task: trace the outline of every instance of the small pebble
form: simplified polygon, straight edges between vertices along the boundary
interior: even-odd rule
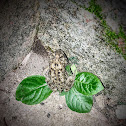
[[[50,118],[50,113],[49,114],[48,112],[47,117]]]
[[[43,103],[39,103],[42,105],[46,104],[42,102]]]
[[[17,118],[17,116],[12,116],[12,120],[16,120]]]
[[[63,105],[61,103],[59,106],[59,109],[62,109],[63,107]]]

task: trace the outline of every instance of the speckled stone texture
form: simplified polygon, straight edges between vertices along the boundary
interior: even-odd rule
[[[18,1],[14,0],[3,0],[2,2],[1,0],[0,15],[0,81],[6,73],[13,68],[17,67],[18,65],[23,59],[30,50],[31,46],[33,42],[33,36],[35,28],[36,22],[37,15],[36,17],[37,11],[37,2],[33,0],[29,0],[25,1],[19,0]]]
[[[98,76],[104,85],[105,89],[96,95],[94,97],[94,104],[92,109],[90,113],[85,114],[81,114],[71,111],[67,106],[65,102],[65,96],[61,97],[56,93],[52,93],[51,96],[40,104],[32,106],[25,105],[15,100],[15,92],[18,85],[25,77],[32,75],[42,75],[43,70],[48,66],[48,57],[44,55],[39,55],[32,52],[28,61],[22,66],[17,67],[17,69],[9,71],[4,77],[6,78],[0,83],[0,123],[2,126],[6,125],[11,126],[74,126],[120,126],[125,124],[125,118],[121,119],[118,109],[121,104],[125,109],[126,101],[126,87],[125,89],[126,81],[126,62],[122,56],[110,48],[102,38],[102,28],[99,23],[99,20],[92,14],[77,5],[69,0],[42,0],[44,1],[39,0],[37,6],[33,2],[29,0],[28,7],[38,6],[40,8],[34,12],[36,16],[33,15],[35,22],[35,26],[37,23],[39,27],[38,36],[44,46],[49,46],[53,50],[62,49],[66,53],[68,57],[76,57],[78,62],[77,68],[79,72],[85,71],[90,72]],[[22,37],[22,41],[14,37],[5,41],[6,34],[0,34],[3,43],[10,45],[10,46],[1,46],[7,48],[7,50],[3,50],[1,54],[3,62],[0,63],[3,70],[8,70],[12,68],[5,65],[13,61],[13,63],[18,62],[19,55],[13,57],[15,60],[8,58],[13,51],[18,54],[16,50],[21,49],[21,56],[23,60],[24,52],[23,50],[28,49],[26,45],[31,45],[33,41],[28,41],[23,48],[21,46],[25,39],[23,38],[28,38],[33,35],[29,34],[30,32],[30,28],[35,31],[34,23],[30,23],[34,26],[29,28],[30,21],[23,17],[20,21],[24,22],[27,21],[26,26],[22,28],[15,33],[15,36]],[[123,1],[122,3],[117,0],[117,4],[115,4],[114,0],[110,1],[99,1],[98,2],[102,7],[105,18],[114,31],[118,31],[119,25],[122,24],[125,28],[125,10],[121,11],[124,6],[125,2]],[[6,15],[4,19],[0,19],[1,23],[3,20],[3,30],[8,27],[7,26],[11,27],[12,24],[4,25],[11,21],[9,18],[5,23]],[[82,5],[84,4],[88,6],[89,0],[84,1],[80,0],[78,3]],[[17,9],[20,16],[18,17],[22,17],[24,9]],[[114,19],[112,15],[117,8],[117,20]],[[31,9],[30,13],[26,7],[26,13],[31,15],[32,11]],[[17,45],[16,47],[11,46],[11,42]],[[13,28],[21,27],[17,22],[16,27],[12,27]],[[7,34],[11,35],[12,30],[10,31],[8,30]],[[8,4],[8,2],[4,6],[5,9]],[[22,4],[22,8],[27,5]],[[24,36],[18,33],[23,33]],[[24,33],[28,31],[28,34]],[[14,19],[17,21],[19,19]]]

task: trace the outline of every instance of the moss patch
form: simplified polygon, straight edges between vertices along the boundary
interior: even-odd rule
[[[122,55],[126,61],[126,34],[125,34],[123,29],[122,26],[120,26],[119,33],[114,32],[111,28],[107,23],[105,19],[103,18],[102,9],[96,2],[96,0],[92,0],[89,2],[89,6],[87,7],[84,5],[80,5],[76,2],[74,0],[70,0],[73,2],[79,6],[79,7],[83,8],[88,11],[95,15],[100,21],[100,23],[103,28],[104,29],[103,34],[104,37],[106,42],[115,50],[119,53],[122,54]],[[121,37],[122,40],[121,43],[118,41]]]

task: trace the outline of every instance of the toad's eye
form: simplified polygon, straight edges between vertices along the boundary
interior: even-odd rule
[[[60,74],[60,72],[57,73]]]

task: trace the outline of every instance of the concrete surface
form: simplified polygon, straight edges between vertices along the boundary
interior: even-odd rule
[[[126,105],[118,105],[116,110],[116,114],[118,119],[126,119]]]
[[[23,1],[21,0],[16,1],[16,0],[4,0],[0,1],[0,81],[1,81],[6,73],[13,68],[13,69],[17,67],[30,50],[32,43],[36,25],[37,21],[37,12],[38,6],[36,1],[32,0]]]
[[[2,3],[2,8],[0,12],[1,32],[0,36],[1,46],[0,71],[2,80],[0,84],[0,125],[3,126],[73,126],[124,126],[126,123],[126,118],[118,118],[117,110],[119,105],[126,105],[126,87],[125,89],[126,81],[126,62],[121,55],[111,49],[101,38],[102,33],[102,29],[96,17],[92,14],[82,8],[79,7],[75,4],[69,0],[44,0],[34,1],[30,0],[26,1],[19,1],[19,4],[16,0],[12,1],[6,1]],[[38,37],[41,41],[44,46],[48,46],[52,49],[55,50],[59,48],[63,49],[66,53],[68,57],[77,57],[77,61],[78,63],[77,67],[78,71],[84,71],[91,72],[98,76],[106,89],[94,96],[94,104],[92,109],[90,113],[85,114],[81,114],[71,111],[66,105],[64,96],[59,96],[58,93],[52,93],[51,96],[40,104],[32,106],[29,106],[15,100],[15,92],[18,85],[25,77],[32,75],[42,75],[43,70],[48,66],[48,58],[46,54],[41,55],[30,51],[31,46],[33,42],[33,38],[35,34],[36,26],[39,25]],[[125,26],[125,9],[121,11],[122,6],[124,6],[125,2],[118,4],[118,0],[116,5],[114,0],[98,2],[103,8],[103,12],[106,14],[106,19],[113,30],[117,31],[121,22]],[[117,16],[117,20],[114,20],[115,23],[113,23],[113,18],[109,13],[112,8],[117,9],[116,13],[121,16]],[[23,61],[24,58],[28,52],[30,52],[29,58],[29,59]],[[81,2],[83,1],[77,1],[81,4],[88,4],[90,1]],[[111,13],[115,12],[112,9]],[[15,22],[14,24],[9,23],[11,22]],[[19,15],[17,19],[16,14]],[[24,62],[20,65],[22,61]],[[18,29],[17,31],[14,29]],[[118,113],[122,113],[121,111]]]

